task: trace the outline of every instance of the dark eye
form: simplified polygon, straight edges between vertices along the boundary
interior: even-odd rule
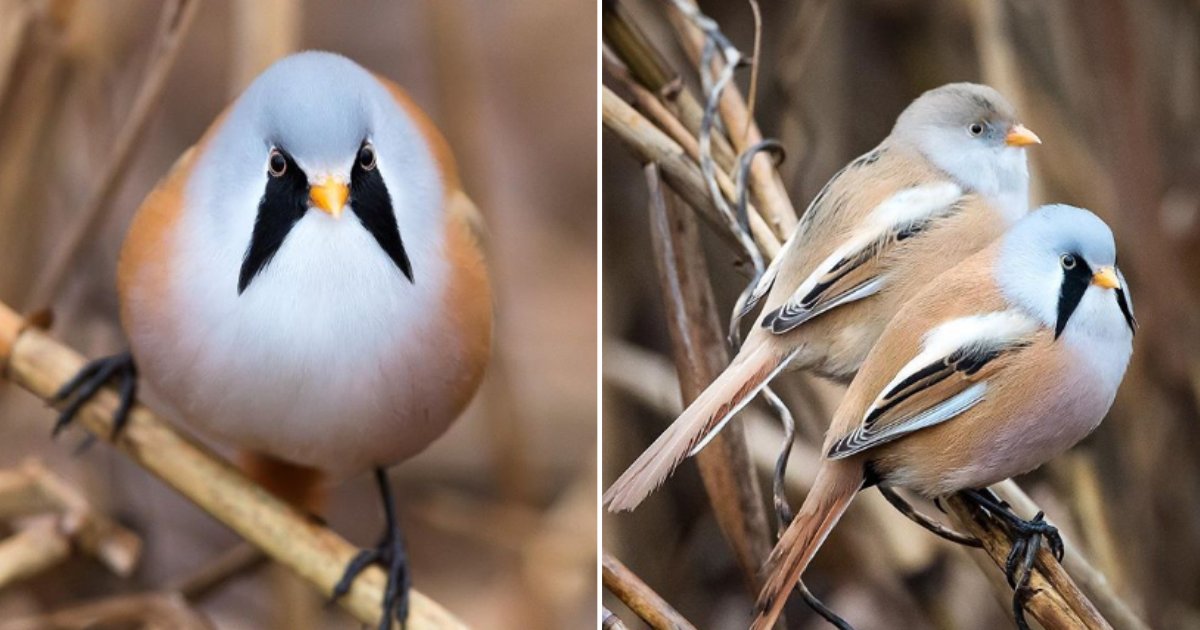
[[[368,143],[365,143],[360,150],[358,154],[358,165],[364,170],[369,171],[374,169],[376,165],[376,156],[375,151],[372,145]]]
[[[1075,256],[1071,254],[1063,254],[1060,258],[1061,266],[1066,270],[1070,270],[1075,268],[1077,264],[1077,261]]]
[[[973,136],[978,136],[982,134],[984,130],[984,124],[977,122],[971,124],[968,128],[969,133]]]
[[[278,149],[273,148],[270,153],[268,163],[268,168],[270,175],[277,178],[282,176],[286,172],[287,160]]]

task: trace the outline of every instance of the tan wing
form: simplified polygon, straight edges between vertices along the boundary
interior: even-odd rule
[[[995,285],[992,271],[997,248],[995,244],[964,260],[911,297],[884,330],[849,389],[831,424],[824,450],[832,458],[847,457],[957,416],[987,396],[988,383],[1048,334],[1044,325],[1018,310],[1012,308]]]
[[[982,401],[988,392],[989,380],[1010,363],[1012,357],[1032,344],[1041,327],[1030,316],[1014,311],[995,311],[990,313],[953,319],[930,331],[922,352],[907,363],[878,395],[854,430],[833,442],[825,454],[831,459],[842,459],[892,441],[916,431],[951,420]]]
[[[932,221],[958,211],[965,191],[918,156],[886,143],[852,162],[839,172],[814,199],[792,237],[752,293],[747,310],[768,290],[772,291],[763,325],[778,334],[788,332],[807,321],[838,306],[866,298],[885,287],[890,252],[901,242],[919,235]]]

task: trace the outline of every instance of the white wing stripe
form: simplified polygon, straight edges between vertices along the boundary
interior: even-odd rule
[[[920,353],[902,367],[895,377],[884,387],[864,416],[864,420],[876,409],[885,395],[914,373],[935,362],[943,360],[961,348],[983,345],[1002,345],[1015,341],[1031,334],[1037,329],[1038,323],[1027,315],[1015,310],[1006,310],[954,319],[946,322],[932,329],[925,335]]]
[[[896,193],[871,210],[864,226],[818,265],[797,289],[788,303],[794,307],[813,290],[822,277],[826,275],[843,259],[867,247],[885,237],[897,228],[912,224],[951,207],[963,194],[961,187],[951,182],[941,182],[904,189]]]

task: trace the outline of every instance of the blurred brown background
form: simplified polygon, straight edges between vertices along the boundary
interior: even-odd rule
[[[115,261],[124,232],[141,199],[234,96],[273,59],[296,49],[334,50],[403,85],[446,134],[456,152],[465,185],[491,227],[489,253],[497,306],[496,356],[484,387],[467,413],[432,449],[393,470],[417,587],[474,628],[585,627],[595,620],[596,187],[595,6],[576,2],[493,3],[480,0],[339,3],[291,0],[204,0],[200,6],[164,92],[106,216],[92,233],[54,303],[56,336],[93,358],[125,347],[116,320]],[[0,0],[0,300],[24,311],[47,305],[27,303],[47,263],[97,186],[150,62],[163,3],[150,0]],[[117,579],[89,557],[75,557],[36,578],[0,589],[0,622],[114,594],[154,590],[195,570],[237,542],[236,536],[103,444],[73,457],[78,431],[50,441],[51,412],[27,394],[0,382],[0,468],[35,456],[76,485],[98,507],[144,538],[143,561],[130,579]],[[262,570],[224,585],[195,604],[219,628],[357,628],[338,608],[302,596],[281,594]],[[365,475],[333,491],[329,525],[357,544],[373,543],[383,520],[374,486]]]
[[[763,27],[757,119],[764,135],[781,139],[788,155],[780,169],[797,209],[803,208],[837,169],[884,138],[900,111],[922,91],[951,81],[989,82],[1010,97],[1045,144],[1031,150],[1034,204],[1055,201],[1090,207],[1113,227],[1141,326],[1131,365],[1113,410],[1097,432],[1074,450],[1020,482],[1152,628],[1200,628],[1200,415],[1197,408],[1200,346],[1200,133],[1200,3],[1178,0],[856,0],[852,2],[761,0]],[[604,486],[611,482],[672,419],[669,409],[678,399],[646,218],[648,198],[639,166],[615,135],[603,136]],[[859,628],[1011,628],[1007,607],[969,556],[902,519],[872,491],[860,496],[804,577],[814,592]],[[688,463],[633,515],[605,516],[604,545],[699,627],[745,627],[752,605],[746,583],[715,523],[693,463]],[[810,376],[789,375],[778,380],[809,444],[822,433],[841,390]],[[691,68],[663,16],[663,1],[620,1],[676,68]],[[734,269],[735,253],[703,227],[722,322],[746,279]],[[747,56],[753,52],[754,23],[748,2],[699,2]],[[780,433],[765,412],[741,414],[765,493]],[[815,471],[810,448],[793,456],[790,487],[796,504]],[[793,628],[829,628],[795,601],[787,611]],[[606,592],[604,602],[632,626],[636,618]],[[620,82],[606,75],[603,81],[622,95]],[[696,88],[694,70],[684,73],[685,85]],[[749,70],[737,75],[746,94]]]

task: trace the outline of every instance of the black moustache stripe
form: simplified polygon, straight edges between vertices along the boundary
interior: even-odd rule
[[[1136,330],[1138,326],[1137,321],[1132,312],[1124,289],[1118,288],[1116,291],[1116,296],[1119,307],[1128,326],[1132,333],[1136,334]]]
[[[308,210],[309,200],[309,188],[307,177],[289,155],[281,151],[287,162],[284,174],[278,177],[269,176],[266,188],[260,201],[250,243],[244,256],[238,280],[238,295],[242,294],[249,285],[270,262],[292,229]],[[377,167],[367,171],[356,163],[351,172],[350,208],[360,222],[409,281],[414,282],[413,270],[401,237],[389,194]]]
[[[263,196],[260,201],[250,243],[244,256],[238,279],[238,295],[242,294],[252,281],[268,264],[282,245],[289,232],[307,211],[309,191],[306,175],[287,154],[283,153],[287,163],[285,171],[280,177],[269,176]]]
[[[1064,271],[1058,304],[1058,312],[1054,336],[1056,340],[1062,333],[1072,315],[1079,305],[1092,279],[1092,272],[1081,256],[1076,253],[1075,257],[1078,262],[1074,268]]]
[[[370,233],[379,245],[410,282],[414,282],[413,270],[401,237],[390,197],[378,168],[366,170],[356,163],[351,173],[351,191],[350,198],[352,210],[366,230]]]

